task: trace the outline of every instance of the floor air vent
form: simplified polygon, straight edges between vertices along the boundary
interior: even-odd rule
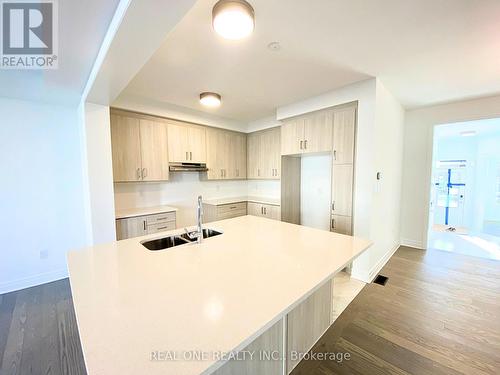
[[[384,286],[387,282],[388,281],[388,277],[381,275],[377,275],[373,282],[374,283]]]

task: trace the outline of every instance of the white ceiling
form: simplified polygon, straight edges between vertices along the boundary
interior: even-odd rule
[[[235,42],[226,41],[216,35],[211,29],[211,10],[216,0],[199,0],[184,18],[168,36],[162,46],[123,92],[243,121],[248,121],[272,115],[277,107],[313,96],[371,77],[379,77],[387,88],[408,108],[492,94],[500,92],[500,0],[316,0],[312,1],[268,0],[250,0],[256,12],[256,31],[249,39]],[[198,103],[197,96],[201,91],[217,91],[223,96],[223,105],[215,110],[207,110]],[[279,52],[270,51],[266,46],[272,41],[280,41],[282,48]]]
[[[95,59],[114,13],[119,0],[66,0],[58,1],[59,21],[59,53],[58,70],[0,70],[0,96],[26,100],[32,100],[55,104],[74,105],[78,103],[80,99]]]

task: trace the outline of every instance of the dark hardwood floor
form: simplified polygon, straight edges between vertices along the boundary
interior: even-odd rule
[[[77,375],[86,374],[68,279],[62,280],[23,290],[6,294],[0,295],[0,375],[53,375],[66,374]]]
[[[302,361],[292,375],[313,374],[500,374],[500,262],[436,251],[427,252],[401,247],[381,272],[390,278],[385,286],[368,284],[313,348],[313,352],[349,352],[352,358],[339,363],[333,361]],[[63,280],[16,292],[0,295],[0,375],[48,374],[86,374],[83,359],[68,281]]]
[[[390,278],[386,285],[368,284],[328,330],[311,351],[316,353],[333,352],[349,352],[352,359],[340,363],[333,361],[303,361],[293,370],[292,375],[315,374],[365,374],[369,375],[386,374],[500,374],[500,262],[438,251],[425,251],[401,247],[390,260],[380,273]]]

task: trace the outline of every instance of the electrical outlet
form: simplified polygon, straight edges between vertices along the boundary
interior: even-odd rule
[[[43,249],[41,250],[40,251],[40,259],[47,259],[49,257],[49,253],[48,249]]]

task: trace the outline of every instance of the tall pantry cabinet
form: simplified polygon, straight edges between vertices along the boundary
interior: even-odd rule
[[[353,197],[354,173],[355,134],[356,128],[356,106],[348,106],[334,111],[333,126],[332,174],[331,229],[334,232],[352,235]]]

